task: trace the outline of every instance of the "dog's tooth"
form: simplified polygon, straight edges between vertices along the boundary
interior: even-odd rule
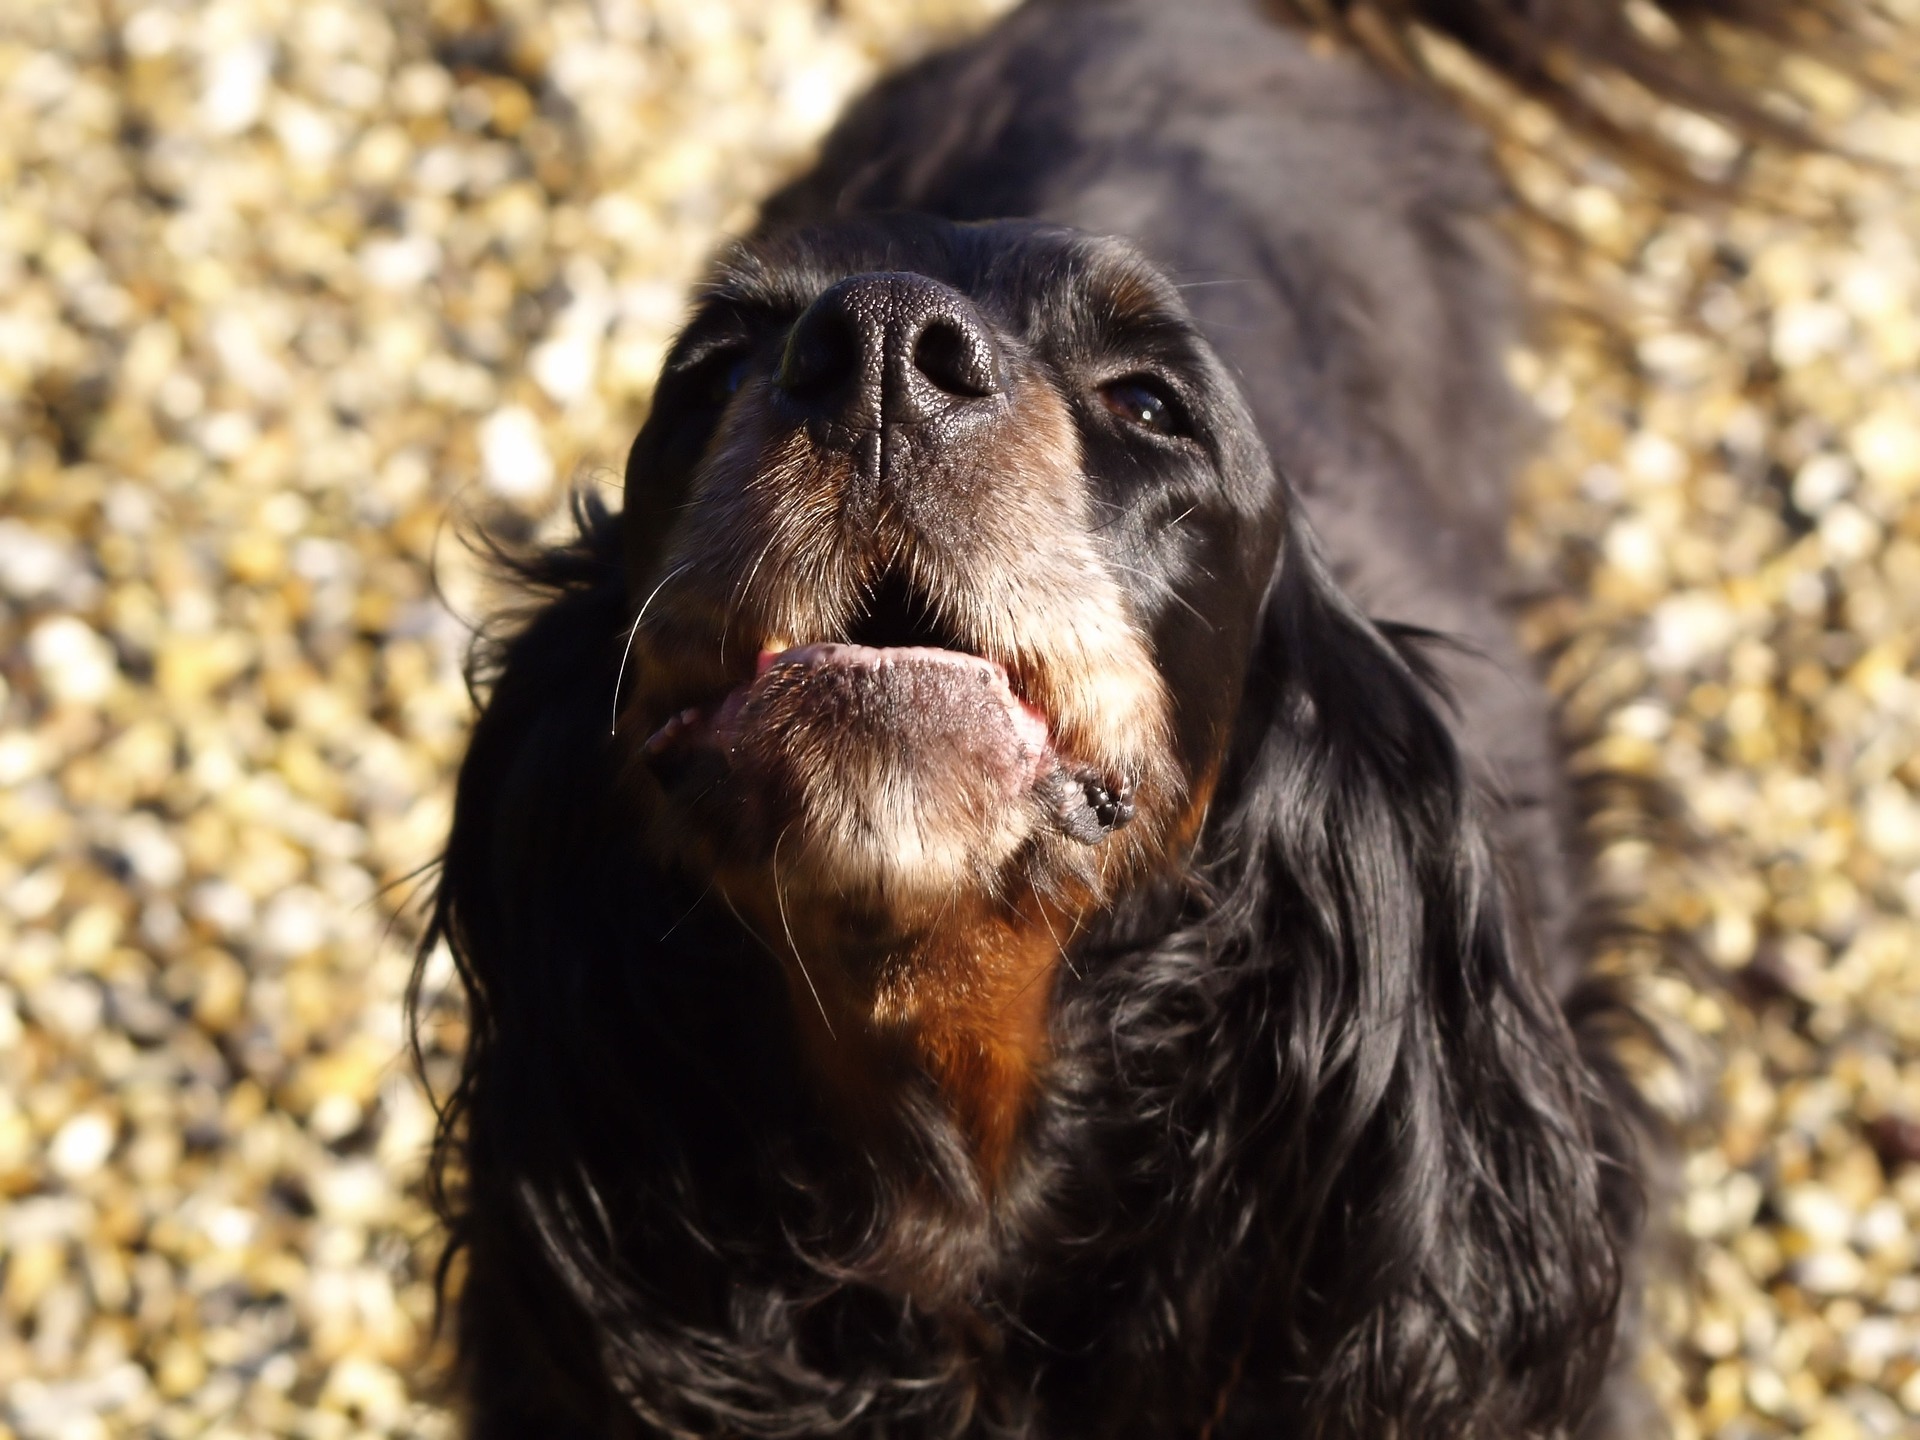
[[[797,642],[789,636],[782,634],[770,634],[764,640],[756,662],[756,677],[762,674],[776,662],[780,656],[793,649]]]

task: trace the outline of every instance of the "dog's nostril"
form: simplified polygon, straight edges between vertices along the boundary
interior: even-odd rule
[[[852,318],[840,309],[816,307],[803,316],[790,335],[775,382],[781,389],[802,400],[821,401],[856,379],[861,365],[863,344]]]
[[[959,398],[982,398],[996,393],[998,388],[991,359],[979,338],[969,332],[960,321],[944,316],[931,317],[915,341],[912,352],[912,364],[923,376],[942,391]]]

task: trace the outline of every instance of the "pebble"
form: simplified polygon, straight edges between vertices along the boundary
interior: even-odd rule
[[[1665,787],[1683,824],[1625,807],[1600,827],[1598,868],[1619,911],[1651,937],[1669,936],[1712,960],[1750,1003],[1726,1008],[1708,978],[1672,968],[1657,938],[1614,959],[1687,1045],[1680,1075],[1662,1086],[1687,1139],[1677,1264],[1656,1279],[1654,1334],[1664,1347],[1646,1367],[1680,1437],[1906,1436],[1920,1419],[1920,825],[1920,504],[1920,386],[1911,329],[1920,301],[1920,170],[1876,177],[1825,158],[1760,160],[1754,179],[1789,194],[1817,183],[1837,208],[1824,222],[1738,205],[1717,222],[1710,247],[1694,243],[1695,220],[1626,190],[1607,218],[1613,249],[1583,263],[1595,293],[1636,300],[1616,313],[1644,368],[1624,374],[1605,335],[1575,327],[1520,374],[1552,420],[1546,455],[1523,482],[1514,536],[1523,571],[1553,597],[1530,613],[1529,636],[1562,656],[1552,673],[1589,765],[1639,774]],[[1833,92],[1836,124],[1863,137],[1887,131],[1882,110]],[[1575,229],[1600,210],[1578,184],[1553,202]],[[1528,193],[1556,193],[1537,175]]]
[[[404,1058],[401,1007],[419,915],[415,874],[440,842],[470,712],[461,673],[468,621],[499,600],[454,534],[482,518],[548,526],[568,487],[616,475],[694,275],[870,75],[1004,9],[1008,0],[434,0],[223,0],[204,8],[11,0],[0,35],[0,669],[0,1436],[446,1436],[430,1297],[434,1248],[417,1181],[433,1115]],[[1514,106],[1515,183],[1587,247],[1542,253],[1541,272],[1605,298],[1621,333],[1555,326],[1512,367],[1545,416],[1543,456],[1517,489],[1516,566],[1543,598],[1522,617],[1562,699],[1583,765],[1667,788],[1682,825],[1629,788],[1597,817],[1598,871],[1642,934],[1685,939],[1732,988],[1664,963],[1656,943],[1609,956],[1678,1036],[1686,1065],[1646,1076],[1687,1137],[1676,1223],[1686,1259],[1658,1280],[1648,1372],[1681,1437],[1896,1436],[1920,1424],[1920,316],[1920,187],[1911,171],[1855,169],[1827,157],[1755,157],[1754,180],[1828,205],[1825,217],[1734,204],[1708,221],[1655,203],[1615,168],[1566,147],[1538,107]],[[1813,75],[1795,88],[1863,151],[1908,163],[1920,118]],[[1704,123],[1674,128],[1703,163],[1733,164],[1732,138]],[[444,1084],[458,1019],[443,1005],[426,1060]],[[430,1002],[450,983],[444,955],[428,968]]]

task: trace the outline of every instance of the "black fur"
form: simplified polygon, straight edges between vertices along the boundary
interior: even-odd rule
[[[1174,616],[1160,590],[1206,596],[1202,626],[1156,648],[1177,688],[1217,687],[1232,718],[1210,811],[1191,852],[1118,898],[1075,939],[1052,1002],[1052,1053],[1010,1179],[989,1194],[931,1092],[902,1088],[904,1147],[850,1141],[808,1079],[778,966],[697,880],[645,859],[630,809],[630,738],[605,733],[635,606],[617,519],[583,501],[578,542],[525,563],[537,605],[487,659],[490,693],[462,772],[431,938],[450,944],[471,1005],[471,1045],[436,1157],[442,1209],[466,1268],[457,1322],[475,1436],[1501,1437],[1655,1433],[1624,1369],[1638,1204],[1633,1109],[1600,1041],[1626,1015],[1586,980],[1574,923],[1580,877],[1547,703],[1516,652],[1499,588],[1505,481],[1522,438],[1499,361],[1517,310],[1489,219],[1499,195],[1474,134],[1432,104],[1228,3],[1030,4],[982,41],[905,72],[852,112],[814,172],[770,202],[756,263],[812,294],[863,244],[941,264],[1065,242],[1044,231],[862,221],[837,241],[834,216],[906,207],[961,221],[1011,214],[1132,236],[1185,290],[1196,330],[1240,377],[1205,417],[1236,561],[1186,593],[1166,551],[1132,588],[1143,613]],[[1098,492],[1140,512],[1155,494],[1137,483]]]

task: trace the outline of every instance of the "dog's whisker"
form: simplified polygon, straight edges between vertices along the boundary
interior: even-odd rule
[[[889,506],[889,519],[893,521],[896,535],[892,551],[888,557],[887,570],[892,571],[899,569],[902,554],[906,551],[911,533],[908,527],[899,523],[891,514],[893,507]]]
[[[713,891],[717,880],[709,880],[708,884],[693,902],[658,938],[663,942],[668,938],[695,913]]]
[[[1148,572],[1109,559],[1106,563],[1112,568],[1163,585],[1168,598],[1194,616],[1208,631],[1213,632],[1216,628],[1211,620],[1161,577],[1155,576]]]
[[[722,888],[718,893],[746,935],[750,936],[776,963],[784,963],[785,958],[757,929],[741,912],[730,896]],[[823,1006],[821,1011],[824,1022],[826,1018]],[[813,983],[808,976],[809,989]],[[816,1004],[820,998],[815,991]],[[807,974],[803,964],[801,973]],[[827,1030],[832,1034],[830,1023]],[[795,958],[799,959],[796,951]]]
[[[773,886],[777,908],[790,950],[814,999],[829,1037],[837,1043],[837,1038],[820,994],[796,942],[788,918],[779,866],[780,850],[791,829],[790,825],[779,837],[773,849],[771,865]]]
[[[639,628],[651,604],[672,580],[692,567],[693,562],[689,561],[677,567],[660,581],[642,604],[627,634],[616,675],[609,733],[617,735],[620,697],[626,666]]]
[[[1047,967],[1036,967],[1033,974],[1001,1005],[998,1013],[1003,1016],[1009,1012],[1018,1001],[1022,998],[1049,973]]]
[[[1076,980],[1082,978],[1069,956],[1065,945],[1061,941],[1046,911],[1044,902],[1036,893],[1035,898],[1035,908],[1055,945],[1059,959],[1074,976]],[[1076,931],[1079,922],[1076,920]]]
[[[728,616],[737,616],[740,612],[741,605],[761,566],[780,538],[777,528],[764,543],[751,565],[734,587],[729,601]],[[724,668],[727,643],[733,627],[730,621],[720,627],[719,644],[719,662]]]

